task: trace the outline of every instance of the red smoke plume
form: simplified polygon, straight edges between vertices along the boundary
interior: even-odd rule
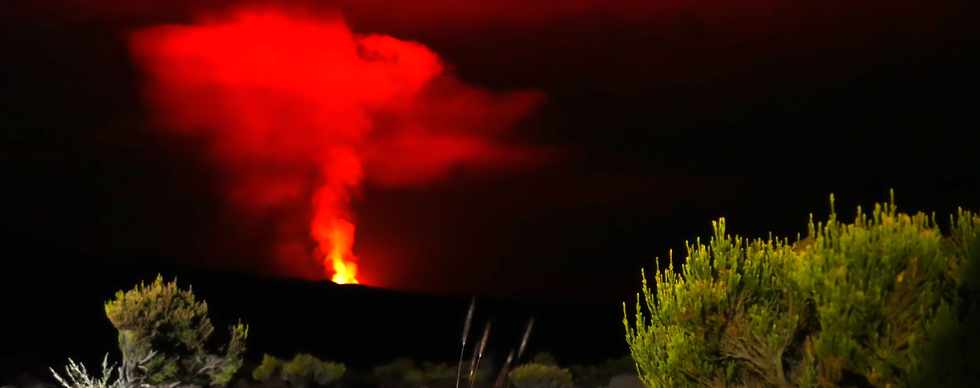
[[[244,214],[259,215],[307,202],[311,210],[308,236],[286,236],[280,246],[296,246],[296,239],[313,239],[312,256],[323,263],[323,273],[339,283],[358,283],[354,243],[356,221],[351,209],[352,197],[365,182],[385,186],[424,184],[442,176],[459,165],[499,166],[532,160],[532,152],[500,143],[499,139],[542,100],[537,92],[494,93],[467,86],[454,77],[436,54],[421,44],[382,35],[355,35],[339,16],[312,16],[268,8],[252,8],[204,19],[193,25],[168,25],[138,31],[131,36],[131,52],[148,77],[148,95],[161,119],[161,126],[206,139],[214,159],[229,176],[228,198]],[[283,254],[288,267],[300,268],[310,255]]]

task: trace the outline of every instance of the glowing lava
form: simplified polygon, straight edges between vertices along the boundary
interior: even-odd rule
[[[352,250],[352,243],[355,227],[352,223],[341,221],[336,225],[331,225],[329,241],[333,244],[327,257],[334,273],[331,279],[332,281],[339,284],[358,284],[357,276],[357,265]]]
[[[157,112],[161,127],[204,140],[210,157],[223,171],[221,184],[238,217],[252,217],[265,225],[276,222],[278,272],[306,277],[329,278],[338,283],[359,283],[387,267],[381,262],[365,268],[354,253],[356,220],[351,204],[365,183],[386,187],[426,184],[461,166],[495,167],[536,160],[535,152],[495,142],[542,101],[539,92],[493,93],[465,85],[448,72],[439,57],[424,45],[381,35],[355,35],[341,18],[305,15],[273,8],[246,8],[224,15],[204,17],[199,23],[161,26],[135,32],[131,38],[132,55],[147,76],[147,95]]]

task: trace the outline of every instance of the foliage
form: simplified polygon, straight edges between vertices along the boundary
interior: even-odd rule
[[[253,372],[252,377],[259,381],[268,381],[275,376],[295,387],[306,387],[312,385],[327,386],[341,379],[346,373],[346,368],[344,364],[321,360],[314,356],[304,353],[295,355],[290,361],[285,362],[273,356],[265,354],[261,363]]]
[[[264,354],[260,365],[253,370],[252,375],[253,379],[260,381],[267,381],[278,374],[281,369],[283,362],[279,359],[268,354]]]
[[[568,369],[564,369],[554,365],[546,365],[534,363],[530,363],[519,366],[509,373],[510,380],[516,388],[568,388],[572,387],[572,374]]]
[[[406,358],[399,358],[388,363],[378,366],[373,369],[373,376],[377,379],[380,386],[385,387],[403,387],[406,376],[417,370],[417,365],[413,360]]]
[[[612,378],[618,375],[631,374],[635,374],[635,368],[632,360],[628,355],[620,358],[611,359],[595,365],[574,365],[569,367],[577,386],[584,387],[596,387],[608,384]]]
[[[456,369],[447,364],[439,363],[423,363],[419,368],[411,370],[404,377],[405,382],[414,387],[449,387],[454,385],[456,376]]]
[[[241,367],[248,327],[240,323],[230,327],[230,342],[215,354],[208,352],[207,343],[214,330],[209,318],[207,303],[197,300],[192,291],[179,289],[175,282],[165,282],[159,275],[154,282],[148,285],[142,283],[127,292],[119,291],[114,298],[105,304],[106,315],[118,331],[118,343],[123,356],[122,372],[129,380],[138,380],[153,385],[160,385],[177,383],[203,385],[225,385]]]
[[[977,217],[961,211],[956,218],[951,217],[952,232],[947,244],[955,256],[969,258],[964,261],[953,261],[949,273],[956,284],[954,302],[935,321],[931,331],[937,334],[925,345],[925,364],[920,373],[912,376],[913,386],[975,387],[980,381],[980,369],[976,368],[975,361],[980,358],[980,338],[976,330],[980,325],[980,242]]]
[[[421,364],[406,358],[400,358],[388,363],[374,368],[373,373],[377,385],[383,388],[414,388],[455,387],[456,375],[456,367],[443,363],[422,362]],[[486,367],[481,367],[475,374],[475,380],[482,384],[490,374]],[[463,385],[468,386],[468,383]]]
[[[343,364],[327,361],[322,361],[312,355],[306,354],[297,354],[292,360],[282,366],[282,378],[297,387],[304,387],[311,383],[324,386],[339,380],[346,372],[346,368]]]
[[[831,215],[825,223],[810,222],[807,238],[791,244],[787,239],[748,240],[728,235],[724,218],[713,224],[715,236],[706,244],[689,244],[687,258],[676,273],[672,261],[662,273],[659,268],[651,286],[644,275],[642,293],[632,326],[628,315],[623,319],[631,354],[643,382],[650,387],[701,386],[766,386],[791,387],[874,386],[915,386],[929,374],[928,359],[939,352],[937,345],[971,319],[976,320],[975,299],[967,297],[971,277],[962,275],[976,272],[980,217],[962,210],[951,218],[952,237],[943,237],[933,215],[899,213],[894,203],[876,205],[870,217],[859,209],[853,224],[839,222],[831,198]]]

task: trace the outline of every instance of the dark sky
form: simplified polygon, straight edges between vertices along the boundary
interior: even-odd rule
[[[841,210],[887,198],[888,188],[896,189],[900,207],[948,212],[958,206],[980,208],[977,147],[978,33],[969,1],[684,1],[563,2],[506,0],[471,8],[446,0],[395,3],[370,0],[317,6],[340,9],[356,32],[387,34],[424,43],[440,55],[465,82],[491,90],[536,89],[547,95],[547,102],[511,136],[524,145],[559,150],[562,157],[545,165],[514,171],[483,172],[461,171],[428,186],[404,188],[366,187],[353,204],[358,215],[358,250],[366,262],[385,263],[374,277],[386,287],[456,294],[486,294],[558,300],[618,301],[637,289],[640,268],[709,230],[711,220],[724,215],[735,232],[758,237],[770,232],[793,236],[805,229],[808,213],[825,214],[828,193],[837,193]],[[203,145],[155,129],[141,89],[143,75],[131,60],[125,39],[130,31],[159,24],[188,22],[196,12],[230,6],[235,2],[156,2],[66,1],[16,2],[3,19],[0,89],[0,151],[5,272],[23,281],[17,268],[52,269],[65,262],[91,261],[91,271],[201,266],[274,275],[269,263],[272,219],[242,219],[222,201],[216,168],[206,160]]]

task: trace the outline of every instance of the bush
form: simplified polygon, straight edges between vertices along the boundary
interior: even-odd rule
[[[870,217],[859,209],[853,224],[841,223],[834,212],[831,195],[831,214],[826,223],[810,223],[807,239],[791,243],[787,239],[748,240],[726,234],[724,218],[713,224],[715,234],[706,246],[699,241],[687,247],[688,255],[676,274],[672,262],[663,273],[658,266],[651,290],[645,278],[632,327],[628,315],[623,320],[632,357],[643,382],[649,387],[701,386],[768,386],[793,387],[872,386],[917,386],[930,374],[929,358],[943,352],[936,345],[954,333],[965,333],[964,323],[976,317],[976,300],[969,274],[976,274],[980,217],[961,210],[951,218],[952,236],[943,238],[934,218],[921,213],[913,215],[899,213],[894,204],[876,205]]]
[[[615,377],[621,375],[635,374],[635,368],[632,360],[628,355],[620,358],[610,359],[595,365],[574,365],[569,368],[573,376],[576,385],[580,387],[594,387],[605,386]]]
[[[192,291],[179,289],[175,282],[165,283],[160,275],[149,285],[140,284],[130,291],[118,291],[114,298],[105,304],[106,315],[118,332],[118,342],[123,358],[122,372],[127,381],[141,381],[155,386],[175,383],[201,385],[226,385],[241,366],[247,334],[247,327],[240,323],[230,327],[230,342],[215,354],[209,352],[206,345],[214,330],[209,318],[207,303],[197,301]]]
[[[282,366],[282,375],[283,379],[291,383],[294,387],[305,387],[312,383],[322,386],[330,384],[340,379],[346,372],[346,368],[343,364],[321,360],[309,354],[297,354],[290,362],[286,363]]]
[[[569,370],[560,368],[553,365],[545,365],[532,363],[519,366],[509,373],[510,380],[516,388],[572,388],[572,376]]]
[[[373,373],[375,385],[384,388],[430,388],[455,387],[456,377],[456,367],[442,363],[423,362],[419,364],[408,358],[399,358],[389,363],[374,368]],[[474,379],[478,387],[486,382],[486,377],[491,376],[485,363],[476,371]],[[461,386],[469,387],[466,375],[468,371],[464,370]]]
[[[302,353],[294,356],[292,360],[284,362],[275,357],[265,354],[261,364],[251,373],[254,379],[260,381],[269,381],[275,376],[295,387],[306,387],[312,385],[327,386],[341,379],[346,374],[346,366],[342,364],[328,361],[323,361],[309,354]]]
[[[456,379],[456,369],[448,364],[438,363],[423,363],[421,367],[410,371],[404,376],[404,380],[410,387],[454,387]]]
[[[418,370],[416,363],[412,360],[407,358],[400,358],[388,363],[378,366],[373,369],[373,375],[379,386],[383,388],[396,387],[407,387],[406,378]]]
[[[282,361],[275,357],[268,354],[264,354],[260,365],[253,370],[252,375],[253,379],[264,382],[278,376],[282,366]]]

